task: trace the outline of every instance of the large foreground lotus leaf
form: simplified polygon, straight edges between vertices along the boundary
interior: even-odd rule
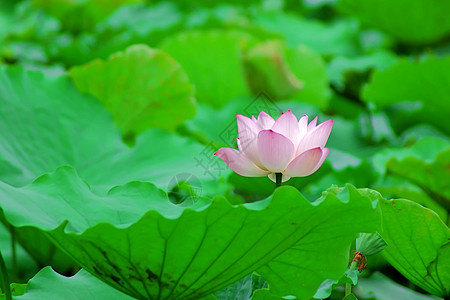
[[[268,280],[272,291],[279,295],[295,295],[303,299],[313,295],[320,284],[327,278],[337,279],[342,275],[348,264],[349,247],[357,232],[372,232],[378,229],[379,215],[372,205],[371,198],[364,196],[352,186],[347,186],[340,194],[326,193],[322,199],[312,204],[293,188],[288,186],[277,189],[272,197],[256,203],[236,206],[230,205],[225,198],[217,197],[211,202],[201,199],[191,208],[182,208],[169,202],[164,192],[149,183],[135,182],[113,188],[106,196],[96,194],[78,177],[72,168],[62,167],[54,173],[42,176],[31,185],[19,189],[0,182],[0,203],[7,220],[15,226],[31,226],[38,227],[88,271],[109,284],[129,295],[142,299],[199,299],[232,283],[255,270]]]
[[[394,200],[390,201],[384,200],[380,202],[380,205],[383,217],[383,223],[381,235],[388,245],[382,253],[387,260],[410,281],[432,294],[442,297],[450,295],[450,269],[448,268],[450,261],[450,229],[444,224],[436,213],[411,201],[405,200]]]
[[[363,1],[355,0],[339,0],[338,7],[354,16],[371,25],[387,32],[404,42],[415,44],[425,44],[434,42],[446,36],[450,33],[450,20],[448,17],[448,11],[450,11],[450,2],[438,0],[414,0],[416,1],[402,0],[393,1],[387,0],[367,0]]]
[[[450,113],[450,94],[447,89],[450,83],[450,57],[438,58],[431,57],[421,61],[400,60],[395,64],[388,68],[374,73],[370,81],[363,91],[362,96],[365,101],[374,103],[377,108],[382,108],[391,106],[395,113],[392,119],[393,125],[403,129],[408,126],[417,125],[418,122],[425,122],[433,125],[447,133],[450,133],[450,124],[447,120]]]
[[[208,31],[196,31],[184,32],[167,38],[158,47],[170,55],[177,60],[188,75],[196,90],[196,97],[199,102],[207,103],[215,107],[221,107],[234,98],[239,96],[248,95],[249,91],[246,80],[242,58],[244,49],[252,42],[253,38],[247,33],[239,31],[225,31],[212,30]]]
[[[169,188],[176,175],[187,172],[202,181],[203,187],[216,180],[199,165],[198,160],[207,158],[202,157],[205,147],[186,138],[182,138],[166,131],[157,129],[148,130],[138,137],[134,146],[130,148],[122,142],[120,133],[114,125],[108,112],[94,98],[79,93],[68,77],[44,77],[42,73],[34,71],[25,71],[20,68],[8,68],[2,67],[0,73],[0,180],[16,186],[25,185],[44,173],[55,170],[59,166],[67,164],[75,167],[82,178],[86,180],[94,187],[106,191],[112,186],[134,180],[149,180],[163,188]]]
[[[179,124],[195,115],[195,102],[193,96],[193,89],[186,75],[179,65],[170,57],[162,51],[152,49],[144,45],[136,45],[128,48],[124,51],[112,55],[107,61],[95,60],[85,65],[71,68],[69,72],[77,87],[81,91],[95,96],[107,109],[112,114],[114,121],[126,137],[137,135],[149,128],[156,127],[172,130]]]
[[[45,267],[38,272],[28,283],[24,295],[13,297],[13,299],[20,300],[41,300],[56,299],[75,300],[84,299],[88,300],[93,299],[124,300],[130,300],[134,298],[122,293],[102,282],[84,270],[80,270],[77,274],[71,277],[65,277],[53,271],[51,267]]]

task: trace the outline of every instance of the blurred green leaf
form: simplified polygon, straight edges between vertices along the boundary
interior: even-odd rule
[[[257,12],[253,18],[253,22],[272,32],[281,34],[285,38],[288,45],[294,48],[300,45],[304,45],[318,53],[328,56],[341,55],[354,55],[360,53],[360,47],[357,34],[358,32],[358,25],[355,20],[345,19],[327,23],[326,24],[316,20],[306,19],[296,15],[277,11],[269,12]]]
[[[142,0],[95,0],[87,1],[83,0],[71,1],[47,0],[31,0],[34,7],[43,9],[50,14],[61,20],[65,27],[73,31],[78,32],[91,29],[98,23],[120,6],[126,4],[142,2]]]
[[[350,79],[354,79],[354,73],[358,74],[362,76],[372,70],[383,70],[392,65],[397,61],[397,57],[393,53],[385,51],[379,51],[363,56],[359,56],[350,58],[342,56],[335,57],[328,65],[327,70],[330,77],[330,82],[340,90],[344,89],[346,85],[351,84]],[[359,93],[356,94],[358,97]]]
[[[363,91],[362,96],[365,101],[373,103],[378,108],[384,108],[399,103],[403,104],[392,107],[392,110],[399,110],[398,115],[392,115],[393,123],[402,130],[419,122],[427,122],[450,134],[450,123],[445,121],[450,113],[450,93],[448,93],[448,87],[450,84],[450,57],[442,58],[435,58],[431,57],[421,61],[400,60],[395,64],[385,70],[375,72],[370,81]]]
[[[363,28],[360,33],[361,45],[364,53],[369,53],[381,51],[386,50],[393,47],[394,42],[392,37],[387,34],[375,29],[371,29]]]
[[[33,275],[37,266],[29,254],[26,253],[22,246],[17,243],[17,240],[15,240],[15,248],[13,251],[12,240],[12,236],[9,228],[0,223],[0,249],[8,271],[9,277],[10,282],[24,282],[26,278]],[[16,235],[14,238],[17,239]]]
[[[147,129],[157,127],[172,130],[185,120],[194,117],[196,108],[193,93],[193,89],[186,75],[178,64],[166,54],[161,51],[152,49],[144,45],[135,45],[113,55],[106,61],[96,60],[85,65],[71,68],[69,74],[80,91],[93,95],[101,102],[112,115],[115,123],[122,131],[124,136],[132,139]]]
[[[448,149],[450,142],[446,139],[435,137],[425,137],[418,140],[411,145],[407,147],[401,148],[388,148],[384,149],[378,153],[373,157],[373,166],[376,171],[383,175],[386,173],[386,164],[392,159],[399,161],[403,160],[409,157],[417,158],[428,164],[435,161],[438,154]]]
[[[246,63],[248,80],[255,94],[261,91],[265,92],[270,98],[277,99],[289,99],[302,102],[310,103],[322,109],[327,107],[328,102],[330,95],[329,84],[324,62],[320,55],[310,50],[306,46],[289,47],[285,46],[281,41],[272,40],[257,44],[246,53]]]
[[[432,198],[437,202],[450,211],[450,184],[449,180],[450,176],[450,147],[445,150],[437,154],[435,161],[432,163],[426,163],[420,159],[412,157],[407,157],[400,161],[393,159],[388,162],[387,167],[388,172],[402,177],[412,182],[420,187]]]
[[[191,120],[186,120],[186,129],[189,135],[193,135],[204,144],[208,144],[212,143],[212,147],[216,150],[222,146],[229,146],[234,145],[237,137],[236,113],[245,114],[244,109],[253,99],[245,97],[228,102],[223,108],[218,109],[203,103],[198,103],[196,116]],[[211,116],[214,116],[214,122],[211,122]]]
[[[297,78],[293,73],[286,60],[284,46],[282,42],[277,40],[270,40],[257,44],[248,50],[245,55],[245,65],[248,76],[248,81],[250,86],[255,93],[262,91],[266,92],[267,94],[276,99],[289,97],[303,88],[304,83]]]
[[[421,188],[435,201],[450,211],[450,186],[448,180],[450,176],[449,163],[450,165],[450,143],[446,140],[430,137],[428,138],[422,138],[410,147],[401,149],[386,149],[373,157],[373,163],[374,167],[381,175],[386,173],[399,176],[413,183]]]
[[[425,295],[418,293],[403,286],[395,282],[386,276],[379,272],[375,272],[368,278],[360,277],[357,286],[353,290],[357,296],[361,299],[397,299],[420,300],[427,300],[437,299],[434,297],[429,295]]]
[[[314,105],[321,109],[325,109],[328,105],[329,100],[331,93],[329,87],[329,83],[324,60],[322,59],[320,55],[304,46],[298,46],[296,47],[286,49],[286,58],[290,67],[295,75],[303,82],[303,88],[292,96],[289,98],[294,100],[309,103]]]
[[[214,293],[217,300],[250,300],[252,293],[252,280],[253,274],[250,274],[237,281],[221,290]]]
[[[346,96],[342,95],[338,95],[333,92],[329,101],[329,106],[327,109],[327,113],[337,116],[337,115],[342,117],[346,119],[355,119],[355,117],[360,116],[365,113],[365,107],[358,102],[350,100]]]
[[[78,270],[79,268],[78,264],[64,252],[57,248],[54,244],[49,241],[47,236],[39,229],[32,227],[14,228],[13,226],[16,242],[16,247],[22,251],[25,250],[27,254],[20,251],[21,255],[18,260],[20,272],[27,271],[27,274],[20,274],[23,279],[26,275],[31,276],[36,272],[31,268],[41,267],[46,265],[50,265],[57,271],[63,274],[72,274]],[[5,226],[13,227],[5,220],[2,216],[2,221]],[[29,261],[30,266],[24,265],[24,257],[25,261]]]
[[[255,291],[251,299],[252,300],[279,300],[283,299],[282,297],[275,295],[271,294],[270,290],[268,288],[265,288],[256,290]]]
[[[5,35],[6,35],[11,28],[14,23],[13,21],[14,19],[14,5],[11,4],[13,3],[9,3],[6,1],[2,1],[0,4],[0,40],[2,40],[4,36]]]
[[[388,0],[367,0],[363,1],[355,0],[339,0],[337,6],[339,8],[351,15],[357,17],[363,22],[385,31],[394,36],[401,41],[412,44],[429,44],[447,36],[450,32],[450,20],[447,12],[450,11],[450,2],[438,0],[417,0],[413,1],[403,0],[392,1]]]
[[[161,2],[150,5],[140,3],[133,5],[125,5],[119,8],[104,20],[97,25],[95,29],[95,46],[90,49],[89,57],[92,59],[97,58],[101,58],[105,59],[113,53],[120,51],[129,46],[135,44],[146,44],[152,47],[156,46],[158,43],[168,35],[175,32],[180,29],[183,20],[183,16],[174,3],[165,2]]]
[[[146,38],[154,43],[156,39],[151,37],[154,34],[160,33],[161,34],[170,28],[175,26],[182,20],[182,14],[173,3],[166,2],[162,2],[151,6],[147,4],[140,3],[132,5],[126,5],[119,8],[104,20],[96,26],[96,32],[100,34],[110,34],[113,39],[112,35],[123,34],[134,35],[142,38]]]
[[[415,202],[423,206],[431,209],[439,215],[443,221],[448,220],[448,213],[446,209],[440,205],[423,191],[422,189],[412,183],[406,182],[403,178],[399,177],[392,176],[384,177],[384,180],[376,183],[375,189],[388,198],[407,199]]]
[[[231,5],[228,0],[228,3],[223,3],[210,8],[197,8],[186,15],[186,19],[184,24],[184,28],[189,29],[214,29],[231,30],[244,31],[257,38],[264,39],[278,39],[282,36],[276,33],[270,32],[261,26],[252,22],[249,12],[248,7],[240,7],[235,5]]]
[[[437,214],[411,201],[395,199],[396,200],[384,200],[380,202],[383,219],[382,231],[380,233],[388,245],[382,253],[389,263],[413,283],[430,293],[441,297],[448,296],[450,291],[450,271],[448,267],[450,260],[450,230],[441,220]]]
[[[239,96],[244,96],[249,94],[249,89],[247,85],[243,63],[243,50],[250,46],[253,38],[245,32],[233,31],[225,31],[212,30],[208,31],[196,31],[184,32],[174,36],[169,37],[160,44],[159,48],[166,52],[176,60],[178,61],[187,74],[190,80],[194,84],[196,91],[196,97],[199,102],[207,103],[215,107],[222,107],[229,101]]]
[[[187,172],[202,180],[204,191],[208,191],[208,185],[215,190],[225,187],[212,183],[220,177],[229,174],[229,169],[216,171],[208,159],[215,158],[204,146],[166,131],[155,129],[149,130],[139,136],[134,147],[130,148],[121,141],[121,135],[112,122],[111,117],[96,99],[79,93],[68,77],[46,77],[40,72],[25,71],[20,68],[0,68],[0,129],[3,133],[0,137],[0,177],[3,181],[16,186],[26,185],[40,175],[67,164],[75,167],[82,178],[88,181],[98,192],[105,192],[112,186],[132,180],[150,180],[162,188],[169,189],[176,183],[171,180],[178,174]],[[19,138],[24,144],[15,143]],[[199,166],[200,159],[205,166]]]

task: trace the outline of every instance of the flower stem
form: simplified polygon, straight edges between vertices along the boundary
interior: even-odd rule
[[[352,293],[352,283],[348,282],[346,282],[345,287],[345,296],[347,296]],[[353,260],[348,271],[348,275],[349,274],[354,271],[357,266],[358,263],[357,260]]]
[[[280,187],[282,182],[282,173],[275,173],[276,179],[276,187]]]
[[[14,227],[11,224],[10,226],[11,239],[12,259],[12,278],[9,279],[13,282],[14,282],[19,279],[19,273],[17,257],[16,242],[16,235]]]
[[[5,296],[5,299],[8,300],[12,300],[11,292],[9,282],[8,276],[5,263],[2,255],[0,250],[0,287]]]

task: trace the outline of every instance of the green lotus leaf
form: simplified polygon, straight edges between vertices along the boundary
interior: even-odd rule
[[[78,273],[71,277],[66,277],[57,273],[50,267],[45,267],[38,272],[28,283],[25,292],[26,293],[21,296],[12,297],[16,300],[36,300],[59,299],[75,300],[80,299],[97,299],[120,300],[131,300],[133,298],[109,286],[82,269]]]
[[[17,242],[17,237],[12,239],[11,231],[11,227],[7,228],[0,223],[0,248],[8,273],[9,280],[12,282],[20,282],[24,278],[28,278],[34,275],[37,265],[33,260]],[[13,231],[15,235],[18,233]],[[15,249],[13,249],[13,241],[14,245]]]
[[[409,280],[423,289],[432,294],[442,297],[448,296],[450,292],[450,271],[448,267],[450,262],[450,230],[441,220],[438,215],[431,210],[423,207],[416,203],[408,200],[384,200],[380,202],[383,219],[382,231],[380,233],[387,244],[387,246],[382,253],[389,263],[393,266]]]
[[[129,295],[139,298],[184,299],[199,299],[225,287],[255,270],[267,279],[272,292],[278,295],[295,295],[301,298],[311,297],[326,278],[340,278],[347,267],[350,246],[358,232],[374,232],[379,226],[379,215],[373,208],[371,199],[349,185],[339,193],[326,193],[322,199],[312,204],[295,189],[287,186],[277,189],[272,197],[256,203],[234,206],[222,197],[217,197],[210,202],[200,197],[192,209],[177,206],[168,201],[166,194],[150,183],[134,182],[113,188],[107,195],[97,195],[77,175],[73,168],[62,167],[53,173],[41,176],[33,184],[19,188],[0,182],[0,204],[7,220],[15,226],[37,227],[46,232],[53,242],[76,260],[83,268],[114,287]]]
[[[414,144],[408,148],[396,149],[387,149],[375,156],[373,161],[375,166],[381,174],[388,173],[407,180],[421,188],[437,203],[448,210],[450,210],[450,185],[448,180],[450,173],[448,166],[450,162],[450,144],[447,140],[438,138],[427,137],[419,140]]]
[[[142,2],[142,0],[121,0],[107,1],[103,0],[83,1],[78,1],[38,0],[33,0],[32,3],[33,7],[42,9],[57,18],[63,23],[65,27],[73,31],[88,30],[92,29],[95,25],[106,17],[120,6],[126,4]]]
[[[406,179],[420,187],[425,191],[438,203],[450,211],[450,183],[448,179],[450,178],[450,147],[437,155],[435,161],[431,163],[426,163],[420,159],[412,157],[408,157],[400,161],[393,159],[388,162],[387,167],[388,172],[402,177]]]
[[[448,211],[444,207],[439,204],[428,195],[419,187],[411,183],[407,182],[401,177],[396,177],[390,176],[385,178],[382,182],[378,182],[375,189],[385,196],[387,198],[407,199],[415,202],[419,204],[432,210],[438,214],[442,220],[450,220],[448,217]]]
[[[152,42],[159,39],[158,37],[165,31],[174,27],[181,22],[182,15],[177,6],[170,2],[162,2],[152,5],[143,3],[121,6],[99,24],[96,28],[97,33],[102,37],[107,34],[114,35],[122,35],[118,40],[125,38],[125,36],[138,38],[145,38]],[[148,19],[152,19],[152,22],[148,22]]]
[[[385,175],[387,171],[386,166],[390,160],[395,159],[393,160],[400,161],[404,160],[407,158],[415,158],[419,159],[425,163],[428,164],[435,162],[439,153],[444,152],[450,146],[450,142],[444,138],[432,137],[425,137],[418,140],[413,144],[406,147],[400,148],[388,148],[383,150],[376,154],[373,158],[373,166],[376,171],[381,175]]]
[[[122,51],[127,47],[134,44],[146,44],[153,47],[169,34],[178,31],[183,20],[183,16],[176,5],[170,2],[160,2],[155,4],[145,3],[140,3],[121,6],[96,26],[94,38],[95,45],[88,50],[86,59],[81,63],[84,63],[95,58],[101,58],[105,59],[115,52]],[[70,55],[65,58],[70,66],[74,64],[74,56]],[[70,47],[70,45],[55,45],[59,48]]]
[[[11,283],[10,286],[10,291],[13,299],[16,299],[16,296],[24,295],[27,284],[23,284]],[[6,295],[0,289],[0,300],[4,300],[7,299]]]
[[[251,299],[254,300],[281,300],[284,299],[276,295],[271,294],[270,290],[268,288],[265,288],[261,289],[255,290]]]
[[[352,15],[357,17],[362,21],[370,25],[380,29],[394,36],[401,41],[412,44],[426,44],[435,42],[449,34],[450,30],[450,22],[447,12],[450,11],[450,3],[447,1],[434,0],[430,1],[426,0],[417,0],[415,1],[401,0],[393,2],[388,0],[368,0],[364,1],[354,0],[339,0],[338,7]]]
[[[227,4],[214,5],[213,7],[195,7],[197,8],[184,15],[186,16],[184,27],[186,28],[200,30],[216,29],[235,30],[243,31],[263,40],[268,39],[279,38],[281,35],[270,32],[255,24],[251,21],[248,12],[247,7],[232,5],[227,0]],[[235,3],[239,4],[249,5],[249,2],[244,3]]]
[[[200,102],[208,103],[214,107],[221,107],[231,100],[239,96],[244,96],[250,93],[247,85],[243,63],[243,51],[251,44],[254,39],[251,35],[240,31],[230,31],[210,30],[208,31],[195,31],[183,32],[165,39],[158,47],[178,61],[187,74],[191,82],[195,85],[196,93],[196,98]]]
[[[378,108],[384,108],[389,106],[393,110],[391,113],[391,119],[394,126],[401,130],[421,122],[432,124],[446,133],[450,133],[450,123],[446,121],[450,111],[450,95],[448,92],[450,73],[450,57],[436,58],[430,57],[420,61],[415,61],[402,59],[387,69],[374,72],[372,77],[367,85],[363,90],[362,95],[363,100],[373,103]]]
[[[113,125],[111,117],[98,101],[89,96],[80,94],[68,77],[44,77],[42,73],[15,68],[1,67],[0,72],[0,147],[0,180],[14,186],[26,185],[42,174],[52,171],[62,165],[73,165],[83,179],[87,180],[94,190],[100,193],[108,191],[112,186],[134,180],[152,181],[160,187],[169,190],[181,181],[186,181],[197,190],[197,194],[221,193],[220,189],[227,189],[226,185],[217,185],[218,178],[229,173],[229,169],[214,170],[215,157],[204,146],[162,130],[156,129],[149,130],[139,136],[134,147],[130,148],[122,142],[119,130]],[[18,229],[17,239],[40,264],[53,266],[62,273],[74,267],[70,259],[51,244],[36,228]]]
[[[128,48],[124,51],[112,55],[107,61],[95,60],[85,65],[73,67],[69,71],[69,75],[74,81],[78,89],[82,92],[94,95],[106,108],[112,114],[114,122],[122,130],[124,137],[134,137],[149,128],[157,127],[172,130],[186,119],[192,118],[195,114],[196,108],[193,96],[193,89],[186,75],[178,64],[166,54],[159,50],[155,50],[143,45],[136,45]]]
[[[253,273],[246,276],[221,290],[213,293],[217,300],[249,300],[252,294],[254,281],[253,280]]]
[[[300,45],[296,47],[286,49],[286,59],[292,71],[304,84],[303,89],[293,95],[290,99],[291,99],[312,104],[324,110],[328,105],[329,100],[331,93],[329,86],[328,76],[326,71],[325,62],[319,54],[309,49],[308,47]]]
[[[10,3],[6,2],[2,2],[0,5],[0,37],[3,41],[4,36],[8,34],[15,22],[15,17],[13,13],[14,11],[14,6]]]
[[[19,186],[27,184],[42,174],[52,171],[62,165],[70,165],[76,168],[82,178],[97,190],[106,191],[113,186],[133,180],[151,181],[161,187],[167,189],[176,184],[178,174],[188,173],[202,181],[203,191],[221,176],[218,172],[212,173],[198,165],[201,159],[207,168],[213,154],[205,153],[205,146],[163,130],[155,129],[146,131],[137,138],[135,145],[131,148],[123,143],[118,129],[113,125],[111,117],[101,104],[92,97],[80,94],[69,78],[63,76],[57,77],[44,77],[42,73],[15,68],[1,67],[0,72],[0,133],[0,179],[12,185]],[[223,170],[221,174],[228,174],[229,170]]]
[[[393,53],[386,51],[378,51],[367,55],[350,58],[343,56],[336,57],[330,62],[327,68],[331,83],[339,90],[343,91],[346,85],[352,85],[355,78],[355,74],[364,77],[361,79],[366,79],[364,75],[370,71],[375,70],[383,70],[392,65],[397,61],[397,57]],[[359,91],[358,89],[354,95],[359,96]]]
[[[433,296],[429,295],[424,295],[409,289],[397,283],[388,277],[379,272],[375,272],[368,278],[360,277],[358,282],[358,286],[354,290],[357,296],[361,297],[363,299],[371,298],[375,297],[375,299],[388,299],[390,298],[395,299],[424,300],[428,300],[437,299]]]
[[[0,247],[10,273],[10,280],[13,282],[20,282],[25,279],[31,278],[35,273],[37,267],[45,265],[50,265],[55,269],[62,273],[70,273],[78,271],[79,267],[69,256],[60,250],[52,243],[48,239],[38,228],[32,227],[28,227],[16,228],[7,222],[2,214],[0,217],[0,232],[5,227],[9,228],[8,232],[1,232],[0,236],[2,240]],[[16,253],[13,252],[13,240]]]
[[[339,20],[334,22],[324,23],[316,20],[303,18],[293,13],[287,13],[279,11],[269,11],[265,12],[259,12],[253,16],[253,22],[271,32],[276,33],[284,37],[288,45],[294,48],[303,45],[314,51],[323,55],[330,56],[339,55],[352,56],[360,52],[360,46],[357,41],[358,27],[356,20]]]
[[[328,78],[324,62],[320,55],[304,46],[288,47],[282,42],[278,40],[269,40],[257,44],[245,53],[245,63],[248,81],[253,91],[257,94],[263,90],[270,98],[277,99],[291,99],[302,102],[310,103],[320,108],[325,108],[327,107],[330,94]]]
[[[276,99],[288,98],[297,92],[303,89],[304,83],[296,77],[287,63],[283,42],[276,40],[269,40],[258,44],[257,44],[245,52],[245,65],[248,76],[248,82],[253,91],[256,93],[264,91],[272,97]]]

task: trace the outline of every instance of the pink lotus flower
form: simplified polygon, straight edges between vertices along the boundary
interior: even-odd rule
[[[268,175],[271,180],[275,182],[275,173],[281,173],[283,182],[288,180],[292,177],[301,177],[311,175],[321,166],[330,151],[328,148],[324,148],[330,134],[333,124],[333,120],[328,120],[316,126],[317,122],[317,116],[308,124],[308,116],[304,115],[299,121],[290,110],[281,115],[276,121],[264,111],[260,112],[257,119],[254,117],[250,118],[237,114],[237,122],[239,138],[236,139],[239,150],[231,148],[221,148],[214,154],[221,158],[233,171],[240,175],[248,177],[258,177]]]

